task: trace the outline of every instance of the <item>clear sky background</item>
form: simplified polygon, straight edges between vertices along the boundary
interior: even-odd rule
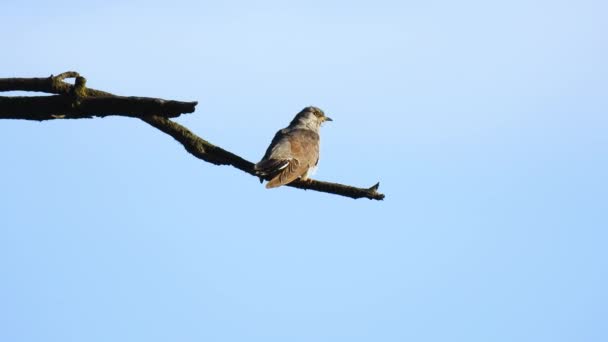
[[[0,14],[2,34],[1,77],[39,77],[74,69],[87,77],[89,86],[119,94],[199,101],[196,113],[176,119],[199,135],[250,160],[258,161],[274,134],[304,106],[317,105],[335,120],[322,128],[321,163],[315,178],[368,187],[380,180],[386,201],[355,200],[316,192],[285,188],[266,190],[257,179],[232,168],[214,166],[194,158],[168,136],[136,119],[122,118],[46,122],[0,121],[0,341],[527,341],[608,341],[608,4],[604,1],[296,1],[169,1],[6,1],[2,3]]]

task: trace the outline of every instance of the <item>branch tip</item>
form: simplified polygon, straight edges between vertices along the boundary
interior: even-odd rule
[[[378,190],[380,183],[381,182],[377,182],[376,184],[369,188],[369,191],[376,192]]]

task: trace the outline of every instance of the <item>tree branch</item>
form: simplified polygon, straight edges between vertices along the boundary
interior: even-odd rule
[[[86,79],[75,72],[66,72],[56,76],[51,76],[47,78],[0,78],[0,91],[33,91],[59,94],[55,96],[41,96],[25,97],[21,96],[9,97],[0,97],[0,119],[50,120],[55,119],[77,119],[117,115],[140,118],[160,113],[166,117],[177,117],[182,114],[194,112],[197,102],[183,102],[144,97],[130,97],[118,96],[102,91],[86,88]],[[75,85],[64,82],[64,78],[76,78]]]
[[[0,91],[31,91],[65,95],[73,93],[74,85],[64,82],[65,78],[77,78],[82,77],[76,72],[72,71],[68,71],[55,76],[52,75],[46,78],[0,78]],[[113,94],[102,91],[91,89],[87,89],[87,96],[113,96]]]
[[[107,92],[85,87],[86,80],[77,73],[71,71],[46,78],[0,78],[0,91],[32,91],[56,94],[56,96],[10,97],[0,97],[0,119],[46,120],[59,119],[76,119],[117,115],[139,118],[150,125],[171,136],[185,147],[187,151],[198,158],[216,165],[230,165],[251,175],[258,177],[254,171],[254,164],[199,137],[183,126],[168,119],[194,111],[197,102],[186,102],[172,101],[154,98],[117,96]],[[353,198],[384,199],[384,195],[377,192],[379,183],[369,188],[359,188],[340,184],[309,179],[305,181],[297,180],[286,185],[305,190],[314,190]],[[65,78],[77,78],[74,85],[64,82]]]
[[[19,119],[43,121],[60,118],[65,119],[76,119],[117,115],[140,118],[161,113],[167,117],[176,117],[184,113],[193,113],[197,102],[189,102],[169,101],[155,98],[139,97],[108,96],[98,97],[85,97],[79,100],[63,95],[53,95],[55,96],[15,97],[0,97],[0,119]]]

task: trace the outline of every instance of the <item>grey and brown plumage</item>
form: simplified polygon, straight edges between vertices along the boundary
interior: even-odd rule
[[[263,158],[254,167],[256,174],[263,178],[270,179],[265,188],[274,188],[291,182],[299,178],[306,180],[309,175],[309,171],[318,165],[319,158],[319,145],[320,141],[319,132],[320,127],[323,122],[332,120],[324,114],[322,110],[316,107],[311,106],[305,108],[297,114],[287,127],[278,131],[274,137]]]

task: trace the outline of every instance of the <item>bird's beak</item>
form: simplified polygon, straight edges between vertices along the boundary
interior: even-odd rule
[[[325,117],[324,120],[325,121],[332,121],[334,120],[329,117]]]

